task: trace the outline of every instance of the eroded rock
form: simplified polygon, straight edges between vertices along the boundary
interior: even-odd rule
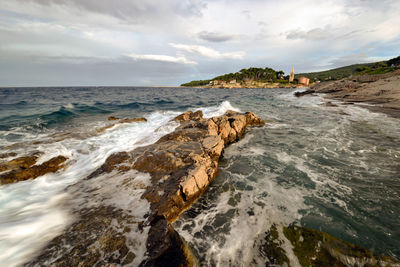
[[[174,119],[181,124],[173,132],[162,137],[154,144],[136,149],[132,151],[115,153],[108,158],[103,165],[78,184],[74,185],[70,189],[76,188],[77,192],[91,184],[96,188],[84,190],[88,195],[85,199],[97,198],[103,195],[99,192],[103,186],[98,186],[99,180],[104,181],[115,180],[106,186],[110,192],[106,199],[125,190],[130,192],[131,188],[128,188],[129,180],[135,179],[128,174],[136,171],[149,174],[151,181],[150,186],[143,186],[139,195],[141,200],[146,199],[150,205],[149,213],[144,216],[143,221],[133,222],[131,217],[127,211],[104,206],[101,201],[94,207],[90,209],[83,209],[73,214],[78,218],[63,234],[51,241],[38,257],[27,265],[38,266],[45,263],[50,263],[55,266],[100,266],[104,264],[132,265],[137,259],[133,251],[129,251],[128,240],[124,236],[129,235],[130,230],[124,228],[126,224],[136,225],[139,231],[149,230],[146,245],[147,251],[146,258],[140,266],[197,266],[198,264],[195,257],[186,243],[173,228],[170,223],[195,201],[207,188],[217,174],[218,168],[218,161],[225,146],[241,138],[248,126],[264,125],[264,121],[251,112],[242,114],[234,112],[229,112],[223,116],[208,119],[204,119],[201,111],[184,113]],[[136,208],[137,199],[132,204],[132,209]],[[126,199],[123,203],[131,203]]]
[[[22,157],[14,159],[3,165],[0,168],[5,168],[4,171],[8,171],[0,175],[0,185],[12,183],[36,178],[43,175],[51,172],[55,172],[60,169],[66,166],[64,163],[68,159],[65,157],[60,155],[49,160],[39,165],[34,165],[38,158],[37,154],[32,156]]]
[[[153,186],[148,188],[143,196],[151,203],[153,211],[160,216],[164,216],[167,220],[172,221],[183,211],[193,203],[206,189],[217,173],[218,161],[224,146],[240,139],[248,126],[264,125],[264,121],[251,112],[242,114],[231,111],[222,116],[204,119],[201,111],[194,112],[188,111],[178,116],[173,120],[178,121],[182,124],[173,132],[164,136],[154,144],[139,148],[133,151],[114,154],[107,159],[106,163],[89,177],[93,177],[104,172],[109,172],[114,169],[125,171],[132,169],[151,174]],[[162,196],[157,192],[163,192]]]
[[[117,153],[110,156],[102,166],[87,178],[93,178],[114,170],[124,172],[132,169],[151,174],[152,186],[148,187],[142,197],[147,199],[151,203],[152,216],[158,219],[157,223],[151,223],[150,233],[147,245],[149,256],[149,260],[142,264],[146,266],[159,266],[175,259],[177,264],[172,266],[192,266],[197,263],[191,259],[190,253],[184,242],[169,224],[196,200],[207,188],[218,173],[218,161],[225,146],[242,138],[248,126],[257,126],[264,125],[264,121],[250,111],[244,114],[228,111],[225,115],[208,119],[204,119],[201,111],[193,112],[189,111],[177,116],[174,120],[180,122],[180,126],[173,132],[162,137],[155,144],[138,148],[133,151]]]

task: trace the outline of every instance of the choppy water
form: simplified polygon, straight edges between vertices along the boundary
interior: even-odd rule
[[[296,98],[292,96],[292,89],[243,89],[231,90],[219,89],[143,88],[4,88],[0,90],[0,153],[13,151],[21,155],[36,151],[44,152],[39,163],[61,154],[70,158],[69,167],[60,173],[46,175],[33,180],[0,187],[0,262],[6,266],[17,266],[27,260],[52,238],[62,231],[71,218],[62,207],[66,187],[82,179],[103,163],[110,154],[155,142],[158,138],[175,128],[168,121],[178,113],[190,109],[202,109],[209,116],[221,114],[228,109],[252,110],[268,122],[266,127],[250,129],[244,139],[226,149],[220,165],[220,173],[205,195],[175,223],[176,230],[189,242],[203,265],[232,266],[256,264],[261,258],[254,246],[272,224],[285,225],[295,222],[303,226],[321,230],[379,253],[400,257],[400,120],[353,106],[324,107],[322,98],[310,97]],[[121,117],[147,117],[148,123],[124,124],[99,133],[95,130],[105,126],[109,115]]]

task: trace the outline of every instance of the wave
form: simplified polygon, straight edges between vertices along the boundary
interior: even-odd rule
[[[93,106],[88,105],[76,104],[69,103],[69,104],[59,107],[58,110],[51,112],[41,113],[30,115],[19,115],[15,114],[1,118],[0,119],[0,130],[7,131],[12,129],[12,128],[24,126],[30,129],[41,129],[53,127],[53,126],[65,123],[69,121],[74,118],[84,115],[88,115],[105,114],[111,113],[111,111]],[[20,105],[26,105],[21,103]]]
[[[35,179],[8,185],[0,186],[0,237],[0,261],[7,266],[17,266],[29,260],[39,247],[43,247],[46,243],[64,230],[67,224],[71,222],[71,217],[66,210],[66,201],[75,196],[62,190],[81,180],[98,168],[112,153],[123,151],[129,151],[137,147],[151,144],[157,141],[161,136],[172,132],[179,124],[170,120],[182,112],[170,110],[152,112],[145,115],[147,122],[139,123],[124,124],[119,127],[112,128],[98,135],[92,136],[82,140],[68,138],[55,143],[45,143],[26,148],[26,152],[33,148],[45,153],[38,158],[39,163],[61,154],[69,158],[69,166],[64,170],[57,173],[50,173]],[[106,111],[97,107],[69,104],[52,113],[41,115],[47,122],[58,122],[62,119],[73,117],[86,112],[102,113]],[[227,100],[218,106],[202,108],[205,117],[223,115],[227,109],[236,110]],[[105,179],[105,181],[114,181],[114,179]],[[31,231],[24,231],[27,229],[35,229]]]

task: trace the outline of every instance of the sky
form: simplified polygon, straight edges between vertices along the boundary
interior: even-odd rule
[[[250,67],[269,67],[289,73],[293,66],[296,73],[324,70],[351,64],[386,60],[400,55],[400,0],[394,0],[245,0],[0,0],[0,86],[176,86],[192,80],[206,79]]]

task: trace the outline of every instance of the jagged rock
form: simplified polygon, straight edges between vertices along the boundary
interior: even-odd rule
[[[119,120],[119,118],[114,116],[109,116],[108,119],[110,121]]]
[[[218,168],[218,161],[226,144],[240,139],[243,135],[247,126],[263,125],[264,121],[251,112],[243,114],[233,112],[229,112],[223,116],[208,119],[204,119],[201,111],[193,112],[189,111],[178,116],[173,120],[181,123],[173,132],[162,137],[154,144],[136,149],[132,151],[116,153],[107,158],[104,164],[85,179],[71,188],[80,188],[88,184],[95,184],[97,179],[112,179],[134,170],[147,173],[151,176],[151,185],[143,188],[144,192],[140,197],[146,199],[150,204],[150,214],[146,215],[144,221],[138,223],[142,229],[147,228],[149,234],[146,243],[147,252],[146,259],[140,266],[198,266],[196,259],[185,242],[173,228],[170,223],[195,201],[207,188],[217,174]],[[50,263],[55,266],[89,266],[107,264],[130,265],[135,257],[134,252],[126,249],[127,240],[123,239],[126,224],[130,219],[124,211],[100,206],[89,210],[84,209],[74,214],[78,220],[73,224],[61,235],[53,240],[29,266],[39,266],[45,263]],[[99,193],[89,189],[87,198],[93,197]],[[120,190],[127,185],[125,179],[123,184],[115,185]],[[110,228],[111,219],[115,219],[113,222],[114,228]]]
[[[308,94],[312,94],[315,93],[315,90],[309,89],[311,90],[307,90],[302,92],[296,92],[293,94],[297,97],[300,97]]]
[[[16,169],[26,169],[35,164],[39,156],[36,154],[32,154],[32,155],[20,157],[16,158],[5,163],[0,164],[0,172]]]
[[[122,119],[118,122],[121,123],[125,123],[140,122],[147,122],[147,119],[145,118],[124,118],[126,119]]]
[[[147,243],[147,250],[152,252],[146,260],[139,266],[142,267],[172,266],[197,266],[199,265],[196,258],[187,244],[173,228],[165,218],[161,217],[156,217],[153,221],[151,226]]]
[[[225,146],[230,143],[240,139],[248,126],[264,125],[264,121],[250,111],[243,114],[230,111],[223,116],[204,119],[201,111],[194,112],[188,111],[178,116],[173,120],[181,123],[173,132],[162,137],[155,144],[138,148],[133,151],[117,153],[110,156],[102,166],[88,177],[90,179],[98,176],[106,172],[110,172],[117,169],[122,172],[132,169],[151,174],[152,186],[148,187],[142,197],[147,199],[150,203],[153,216],[161,219],[151,227],[148,246],[149,260],[143,266],[159,266],[159,264],[167,264],[172,255],[181,255],[176,257],[178,265],[188,266],[188,256],[183,257],[182,247],[183,241],[172,228],[169,224],[196,200],[207,188],[218,173],[218,161]],[[163,244],[161,249],[158,245]]]
[[[8,152],[10,153],[4,153],[0,154],[0,159],[8,158],[9,157],[13,157],[17,156],[17,153],[13,152]]]
[[[0,175],[0,185],[12,183],[36,178],[43,175],[51,172],[55,172],[60,169],[66,166],[64,163],[67,159],[66,157],[62,156],[58,156],[51,159],[39,165],[34,165],[38,158],[37,154],[32,156],[22,157],[12,160],[6,164],[5,170],[9,170],[9,171]],[[3,167],[0,166],[2,168],[4,168],[4,164]]]
[[[217,174],[218,160],[225,145],[238,140],[242,137],[248,125],[263,125],[264,121],[251,112],[243,114],[231,111],[222,116],[209,119],[204,119],[201,111],[193,112],[189,111],[177,116],[174,120],[182,123],[173,133],[166,135],[154,144],[140,148],[128,153],[118,153],[108,158],[103,166],[89,177],[93,177],[104,172],[109,172],[114,169],[125,170],[133,169],[151,174],[153,187],[147,189],[144,197],[150,201],[152,208],[159,216],[163,216],[170,221],[174,220],[183,210],[191,205],[205,190]],[[165,192],[161,197],[158,193],[159,191]]]

